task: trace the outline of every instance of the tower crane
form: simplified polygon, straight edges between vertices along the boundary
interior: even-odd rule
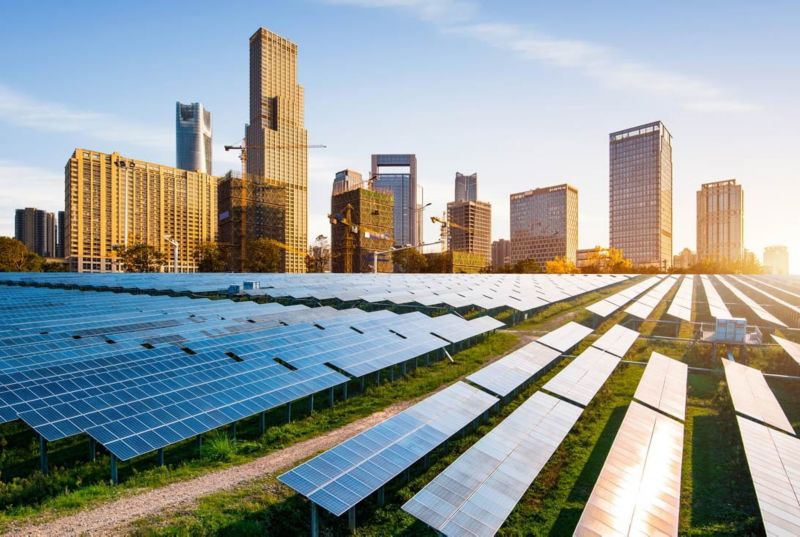
[[[297,144],[279,145],[257,146],[247,146],[243,139],[238,145],[225,145],[224,147],[225,151],[237,150],[240,151],[240,158],[242,165],[242,173],[244,177],[246,169],[247,153],[247,149],[294,149],[305,148],[309,149],[320,148],[325,148],[328,146],[321,144]]]
[[[441,218],[434,216],[431,217],[431,221],[436,224],[440,224],[440,238],[442,253],[446,252],[448,248],[450,231],[452,229],[457,229],[465,231],[469,231],[466,227],[451,221],[447,220],[445,215]]]

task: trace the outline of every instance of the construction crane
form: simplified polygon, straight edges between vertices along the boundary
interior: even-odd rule
[[[457,229],[465,231],[468,231],[468,228],[446,219],[446,215],[443,213],[442,219],[436,216],[431,216],[431,221],[436,224],[440,224],[440,241],[442,254],[447,251],[450,240],[450,229]]]
[[[305,148],[309,149],[320,148],[326,148],[326,145],[318,144],[309,145],[305,144],[272,145],[266,146],[247,146],[242,139],[239,145],[225,145],[224,147],[225,151],[237,150],[240,151],[240,158],[242,165],[242,177],[246,173],[247,149],[294,149]]]
[[[288,244],[279,241],[275,239],[266,238],[267,242],[285,251],[287,251],[296,255],[302,256],[305,258],[308,254],[308,252],[305,252]]]

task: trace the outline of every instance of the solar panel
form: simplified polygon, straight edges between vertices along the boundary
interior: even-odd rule
[[[667,311],[669,315],[688,322],[691,322],[694,282],[694,277],[691,275],[684,276],[680,286]]]
[[[543,389],[584,406],[588,405],[616,367],[621,358],[592,347],[589,347],[543,386]]]
[[[767,311],[759,304],[753,300],[727,280],[727,279],[719,275],[715,277],[736,296],[740,300],[744,303],[761,319],[779,326],[786,327],[784,323],[776,317]]]
[[[683,424],[633,401],[627,412],[573,535],[579,536],[634,535],[677,535],[679,526],[680,490],[684,430]]]
[[[569,322],[564,325],[544,335],[537,340],[540,344],[550,347],[563,353],[568,351],[576,345],[584,338],[594,330],[575,322]]]
[[[800,307],[794,305],[780,298],[775,296],[759,287],[755,286],[741,278],[734,276],[730,276],[738,283],[756,291],[761,294],[767,297],[772,301],[782,306],[795,312],[796,313],[800,313]]]
[[[634,398],[681,421],[685,420],[686,394],[688,368],[686,364],[653,351],[637,388]]]
[[[800,535],[800,439],[775,430],[742,417],[737,418],[745,453],[759,506],[766,535],[779,537]]]
[[[658,305],[672,288],[678,279],[675,275],[671,275],[663,280],[633,304],[626,308],[625,312],[635,317],[642,319],[647,319]]]
[[[772,337],[787,353],[792,358],[800,365],[800,344],[777,336],[772,333]]]
[[[639,333],[619,325],[615,325],[601,336],[599,339],[592,343],[593,347],[610,353],[620,358],[624,357],[639,336]]]
[[[732,316],[726,305],[713,285],[709,277],[705,275],[701,275],[701,281],[706,297],[711,316],[717,318],[730,319]]]
[[[403,506],[404,510],[445,535],[492,536],[497,532],[520,499],[571,429],[582,412],[579,407],[538,391],[492,430],[464,453]]]
[[[561,354],[561,352],[542,345],[537,342],[533,342],[484,367],[467,377],[469,381],[501,397],[506,397],[551,365]]]
[[[723,358],[725,375],[734,408],[739,413],[785,431],[794,434],[795,432],[777,400],[768,385],[762,373],[758,370]]]
[[[586,309],[599,316],[604,318],[613,313],[637,296],[661,281],[661,276],[651,276],[606,298],[587,306]]]
[[[380,488],[496,404],[497,398],[459,381],[400,413],[279,476],[280,481],[335,515],[340,515]]]

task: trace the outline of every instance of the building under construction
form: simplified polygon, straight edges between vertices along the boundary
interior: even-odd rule
[[[248,271],[248,244],[258,238],[269,238],[281,243],[286,243],[284,226],[286,206],[286,196],[285,187],[271,180],[249,174],[243,175],[230,171],[218,183],[219,229],[219,242],[227,250],[230,270],[238,272]],[[281,250],[281,266],[284,266],[285,251]]]
[[[333,195],[331,199],[331,264],[332,272],[344,273],[361,272],[372,272],[374,268],[374,253],[390,251],[393,245],[394,212],[394,199],[392,193],[370,188],[353,188]],[[390,254],[378,255],[378,272],[393,272],[393,266]]]

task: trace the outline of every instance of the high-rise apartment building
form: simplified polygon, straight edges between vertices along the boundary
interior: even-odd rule
[[[700,260],[717,262],[724,261],[736,261],[742,259],[744,248],[744,199],[742,187],[736,183],[735,179],[721,181],[703,184],[697,194],[697,256]]]
[[[487,267],[491,260],[491,204],[487,202],[462,200],[447,203],[447,220],[450,224],[449,250],[467,252],[480,255],[484,258]]]
[[[44,257],[56,257],[56,236],[55,217],[53,213],[34,208],[16,209],[15,216],[15,238],[24,244],[29,251]]]
[[[459,172],[456,172],[455,181],[455,194],[454,201],[477,201],[477,183],[478,177],[476,172],[470,175],[465,175]]]
[[[250,118],[245,130],[246,160],[246,172],[251,175],[263,177],[285,187],[286,198],[283,242],[288,246],[282,268],[284,272],[306,272],[305,255],[300,254],[308,249],[308,195],[307,132],[304,126],[304,89],[297,81],[297,45],[263,27],[250,36]]]
[[[394,203],[391,191],[357,187],[332,195],[331,203],[331,271],[339,273],[374,272],[375,252],[386,252],[391,249],[394,242],[392,234],[394,229]],[[392,272],[393,263],[390,254],[378,255],[377,272]]]
[[[172,260],[173,248],[167,238],[178,242],[178,270],[187,272],[196,270],[194,253],[199,244],[217,240],[217,178],[207,174],[179,169],[125,157],[117,153],[108,154],[77,148],[65,166],[65,254],[71,270],[82,272],[101,272],[122,270],[117,258],[117,249],[143,243],[152,246]]]
[[[492,254],[492,267],[496,270],[511,262],[511,244],[509,240],[505,239],[499,239],[492,242],[491,250]]]
[[[511,262],[533,259],[542,266],[548,261],[558,257],[566,257],[575,263],[578,240],[578,192],[576,188],[567,184],[540,188],[510,195],[510,222]]]
[[[764,249],[764,260],[763,264],[766,270],[772,274],[785,275],[789,273],[789,254],[787,246],[777,245],[773,246],[769,246]]]
[[[346,169],[336,173],[333,184],[332,193],[334,195],[357,188],[361,188],[364,182],[362,176],[359,172],[350,169]]]
[[[635,266],[667,268],[672,260],[672,137],[661,121],[610,133],[610,246],[622,250],[625,257],[631,260]]]
[[[57,215],[56,246],[56,257],[61,258],[65,257],[65,211],[58,211]]]
[[[211,114],[201,103],[184,104],[176,101],[176,168],[208,174],[212,174],[212,137]]]
[[[414,154],[373,154],[371,160],[371,177],[375,178],[374,185],[377,189],[392,191],[394,202],[394,240],[396,245],[401,246],[409,245],[416,246],[422,244],[423,216],[423,202],[422,189],[417,182],[417,160]]]

